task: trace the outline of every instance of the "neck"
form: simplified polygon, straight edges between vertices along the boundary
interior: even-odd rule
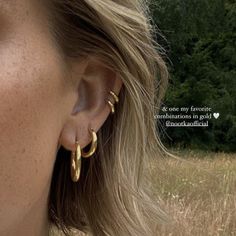
[[[16,236],[14,235],[21,236],[49,236],[49,229],[48,214],[47,193],[46,193],[30,208],[26,215],[19,219],[18,223],[16,223],[3,231],[3,233],[0,229],[0,235],[3,236]]]

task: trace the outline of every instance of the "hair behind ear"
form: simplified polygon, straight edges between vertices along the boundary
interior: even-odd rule
[[[58,153],[53,175],[49,203],[49,214],[51,223],[63,230],[65,234],[69,236],[69,229],[74,228],[97,236],[114,235],[138,236],[149,235],[157,235],[157,227],[171,220],[161,208],[160,203],[149,188],[151,179],[146,173],[151,159],[159,158],[163,147],[156,132],[156,126],[154,115],[158,112],[160,101],[156,94],[163,96],[164,90],[168,77],[168,70],[157,50],[160,46],[153,41],[151,34],[152,27],[145,14],[146,8],[145,2],[130,0],[105,0],[95,1],[87,0],[79,1],[53,0],[55,13],[53,10],[54,22],[54,35],[57,42],[66,57],[82,58],[88,55],[97,55],[110,68],[117,72],[123,83],[121,91],[119,96],[120,100],[116,107],[116,113],[108,118],[98,132],[98,148],[93,158],[83,159],[80,182],[72,185],[69,173],[69,153],[61,148]]]

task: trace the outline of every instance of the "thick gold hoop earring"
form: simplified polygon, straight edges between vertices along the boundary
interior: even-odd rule
[[[92,135],[92,142],[90,148],[88,152],[84,152],[83,149],[81,153],[82,157],[86,158],[91,156],[92,155],[93,155],[96,150],[97,146],[97,136],[95,131],[91,128],[89,129]]]
[[[108,105],[109,104],[112,114],[116,113],[115,112],[114,104],[109,100],[107,100]]]
[[[71,152],[71,178],[73,182],[77,182],[79,180],[81,168],[81,149],[78,141],[76,139],[76,150]]]
[[[109,92],[113,97],[116,103],[120,102],[119,101],[119,99],[117,95],[111,90]]]

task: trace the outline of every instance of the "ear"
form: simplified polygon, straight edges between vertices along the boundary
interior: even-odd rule
[[[82,62],[76,61],[70,62],[71,68],[71,79],[75,82],[73,86],[76,86],[76,94],[73,101],[65,123],[60,134],[58,148],[61,144],[66,149],[71,151],[75,149],[75,140],[77,139],[81,147],[82,148],[88,145],[91,141],[91,135],[88,128],[92,128],[96,132],[98,131],[111,113],[111,109],[107,101],[108,98],[115,106],[115,100],[109,92],[111,89],[118,97],[122,84],[122,80],[119,78],[117,73],[109,68],[96,57],[91,57],[91,56]]]

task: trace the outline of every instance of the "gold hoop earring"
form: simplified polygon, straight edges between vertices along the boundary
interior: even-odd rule
[[[71,152],[71,178],[73,182],[77,182],[79,180],[81,168],[81,149],[78,141],[76,139],[76,150]]]
[[[116,103],[120,102],[119,101],[119,99],[117,95],[111,90],[109,92],[113,97]]]
[[[76,139],[76,150],[71,152],[71,167],[70,171],[71,173],[71,178],[73,182],[77,182],[79,180],[81,169],[81,156],[86,158],[91,156],[96,151],[97,145],[97,137],[96,132],[92,129],[90,127],[90,131],[92,134],[92,143],[89,151],[86,153],[82,151],[78,141]]]
[[[112,114],[116,113],[115,112],[114,104],[108,99],[107,102],[109,104]]]
[[[89,129],[92,135],[92,142],[90,148],[88,152],[84,152],[82,149],[81,155],[86,158],[91,156],[92,155],[93,155],[96,150],[97,146],[97,136],[95,131],[91,128]]]

